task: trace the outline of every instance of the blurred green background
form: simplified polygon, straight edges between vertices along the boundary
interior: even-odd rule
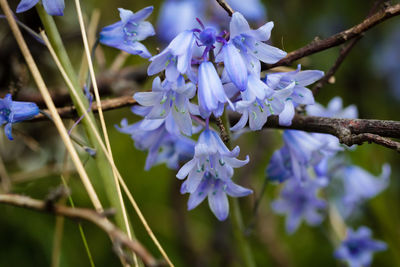
[[[168,169],[164,165],[154,167],[149,171],[143,171],[146,153],[135,149],[129,136],[118,133],[113,126],[125,118],[132,122],[138,119],[126,108],[105,113],[116,163],[154,232],[176,266],[243,266],[232,234],[230,221],[218,222],[205,202],[193,211],[186,211],[187,196],[179,193],[180,182],[175,177],[176,172]],[[248,166],[236,171],[235,178],[240,184],[252,188],[256,194],[240,200],[246,226],[255,221],[247,235],[259,266],[341,266],[332,256],[335,247],[329,240],[330,226],[328,219],[319,227],[301,226],[295,234],[288,236],[284,230],[284,218],[273,214],[269,206],[270,200],[278,196],[279,186],[269,185],[260,205],[258,215],[254,219],[251,210],[264,182],[264,170],[274,150],[281,146],[280,130],[265,130],[244,135],[235,142],[241,146],[241,159],[249,153],[251,160]],[[380,56],[385,43],[400,27],[400,17],[395,17],[369,31],[357,45],[335,76],[335,83],[325,86],[315,99],[324,105],[335,96],[341,96],[345,105],[356,104],[361,118],[400,120],[399,95],[390,85],[387,77],[380,72],[377,61],[384,65],[386,58]],[[59,166],[63,163],[65,151],[52,123],[47,122],[23,123],[15,127],[16,141],[10,142],[1,134],[0,151],[8,173],[13,182],[12,191],[43,200],[50,191],[61,184]],[[271,38],[275,46],[291,51],[303,46],[316,37],[324,38],[355,25],[364,19],[374,1],[327,0],[323,1],[303,0],[264,0],[269,20],[274,21],[275,25]],[[377,175],[381,170],[381,165],[387,162],[392,166],[391,184],[388,189],[362,207],[363,215],[352,222],[352,226],[367,225],[373,229],[375,238],[387,242],[390,248],[386,251],[376,254],[372,266],[400,266],[400,207],[399,158],[397,152],[372,144],[365,144],[346,154],[354,163]],[[50,266],[52,261],[55,217],[9,206],[0,205],[0,266]],[[34,84],[24,68],[15,70],[14,63],[23,61],[6,22],[2,19],[0,26],[0,88],[2,95],[11,90],[35,92]],[[161,1],[87,0],[81,2],[88,17],[95,8],[100,9],[101,17],[98,29],[119,20],[117,8],[121,7],[135,11],[151,4],[156,8],[150,18],[152,22],[156,21]],[[66,219],[63,233],[60,266],[90,266],[76,222]],[[74,64],[78,70],[83,51],[73,1],[66,0],[66,16],[56,19]],[[120,266],[119,261],[107,236],[93,225],[82,223],[96,266]],[[26,37],[49,86],[62,93],[64,85],[45,48],[26,35]],[[304,69],[319,69],[327,72],[339,54],[339,48],[333,48],[301,60]],[[157,257],[162,258],[131,208],[127,205],[137,238]],[[72,196],[77,206],[90,207],[90,203],[78,177],[73,172],[69,177]],[[35,9],[17,16],[34,30],[41,27]],[[93,161],[88,159],[86,164],[99,195],[104,196]],[[119,52],[112,48],[102,47],[106,67],[110,65]],[[148,62],[136,56],[130,56],[124,66],[146,66]],[[155,36],[143,42],[154,55],[157,47],[163,48]],[[135,83],[136,89],[149,90],[152,78]],[[393,59],[400,65],[400,48],[393,52]],[[18,1],[10,1],[14,9]],[[81,150],[82,159],[89,158]],[[122,93],[134,94],[128,89]]]

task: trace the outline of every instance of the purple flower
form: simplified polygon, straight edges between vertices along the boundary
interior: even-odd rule
[[[151,6],[138,11],[139,12],[133,13],[132,11],[121,8],[119,9],[121,21],[113,24],[102,29],[100,33],[100,41],[101,43],[127,52],[134,55],[138,55],[144,58],[149,58],[151,55],[145,46],[139,42],[150,36],[155,35],[154,28],[150,22],[144,21],[153,11],[153,7]]]
[[[198,75],[198,99],[201,116],[205,118],[209,117],[212,112],[216,117],[220,117],[222,115],[224,108],[224,103],[228,102],[232,107],[232,104],[226,94],[222,85],[222,83],[214,66],[210,61],[205,61],[200,64]]]
[[[370,266],[372,259],[372,254],[375,252],[386,250],[387,246],[384,242],[378,241],[371,239],[371,230],[365,226],[361,226],[356,232],[351,229],[347,229],[347,236],[345,240],[343,240],[341,244],[337,249],[333,255],[338,259],[346,261],[350,267],[361,267]]]
[[[351,105],[345,108],[343,108],[343,103],[341,98],[339,97],[334,97],[328,104],[326,108],[325,108],[321,105],[318,103],[313,104],[315,105],[310,105],[306,107],[306,112],[307,110],[308,115],[315,116],[327,117],[340,118],[350,118],[348,119],[357,118],[358,116],[358,111],[356,106],[355,105]]]
[[[295,114],[294,109],[298,104],[302,104],[307,105],[314,104],[314,98],[312,93],[309,89],[305,87],[313,83],[323,77],[324,73],[321,71],[316,70],[312,70],[300,71],[301,66],[299,64],[297,70],[291,72],[279,73],[267,74],[266,79],[266,84],[271,88],[278,91],[287,89],[291,87],[292,94],[284,99],[280,99],[281,102],[284,102],[284,106],[283,110],[279,113],[279,121],[280,125],[289,126]]]
[[[12,97],[9,93],[2,99],[0,99],[0,125],[5,125],[4,129],[5,133],[9,140],[13,140],[12,133],[12,124],[20,122],[26,120],[30,119],[39,114],[39,108],[35,103],[27,102],[16,101],[12,101]]]
[[[44,8],[49,15],[62,16],[64,11],[65,5],[64,0],[42,0],[42,5],[43,3]],[[16,12],[19,13],[24,12],[30,9],[34,6],[40,1],[38,0],[22,0],[17,7],[17,8]]]
[[[323,216],[317,212],[327,206],[325,202],[317,197],[317,193],[321,186],[320,182],[313,180],[309,180],[304,183],[299,183],[296,179],[291,179],[286,182],[278,200],[273,201],[271,205],[273,210],[277,213],[286,215],[286,231],[290,234],[294,233],[298,228],[303,219],[311,226],[320,224],[323,220]]]
[[[268,45],[262,42],[269,40],[272,28],[273,28],[273,22],[267,23],[258,29],[256,30],[252,30],[243,15],[236,11],[232,16],[230,24],[230,32],[231,42],[239,49],[241,54],[250,62],[252,60],[250,58],[252,57],[269,64],[275,63],[281,59],[286,56],[286,52],[272,46]],[[250,69],[253,68],[249,66]]]
[[[186,74],[194,81],[193,75],[191,75],[191,61],[192,57],[193,47],[195,43],[195,36],[192,30],[187,30],[177,35],[165,49],[159,54],[150,58],[151,63],[148,68],[148,75],[153,75],[165,70],[165,74],[168,81],[175,82],[178,78],[180,74],[182,75]]]
[[[185,83],[183,76],[179,76],[176,82],[172,83],[166,80],[162,82],[159,77],[154,79],[152,92],[143,92],[135,93],[134,97],[138,102],[140,104],[147,107],[151,107],[151,111],[144,117],[147,119],[158,119],[167,117],[171,113],[176,123],[183,134],[188,135],[192,135],[192,122],[189,111],[191,105],[188,100],[194,97],[196,90],[195,84],[189,83]]]

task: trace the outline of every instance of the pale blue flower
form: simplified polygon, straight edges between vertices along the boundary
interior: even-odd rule
[[[240,151],[239,147],[236,147],[231,151],[227,148],[217,133],[209,129],[205,129],[200,135],[195,147],[195,151],[194,158],[181,167],[177,175],[178,179],[183,179],[188,176],[188,179],[183,183],[181,191],[191,193],[195,191],[205,174],[209,173],[217,179],[227,180],[233,176],[233,168],[241,167],[249,162],[249,157],[247,156],[245,160],[240,160],[236,159]]]
[[[153,11],[153,7],[151,6],[138,11],[139,12],[133,13],[132,11],[121,8],[119,8],[121,21],[118,22],[106,27],[104,27],[100,33],[100,41],[101,43],[127,52],[134,55],[138,55],[144,58],[148,58],[152,56],[143,44],[139,43],[150,36],[156,35],[154,29],[150,22],[144,21]]]
[[[322,104],[316,103],[314,105],[310,105],[306,106],[307,115],[324,117],[341,118],[346,118],[350,119],[357,118],[358,116],[358,111],[356,106],[355,105],[351,105],[345,108],[343,106],[343,102],[341,98],[337,96],[331,99],[326,108],[321,105]]]
[[[229,207],[226,194],[235,197],[245,196],[252,193],[252,191],[239,186],[235,184],[230,180],[233,175],[233,168],[241,167],[249,162],[248,155],[245,160],[239,160],[236,158],[239,154],[240,150],[238,146],[230,152],[220,138],[217,133],[207,128],[200,134],[199,139],[195,147],[194,158],[185,164],[181,168],[176,176],[180,179],[187,178],[181,187],[181,193],[191,193],[188,204],[189,211],[194,208],[199,204],[208,196],[210,208],[219,220],[225,220],[229,212]]]
[[[323,217],[318,211],[325,209],[326,205],[325,201],[317,197],[318,190],[321,188],[321,184],[317,181],[313,180],[309,180],[303,183],[299,183],[296,179],[291,179],[286,182],[278,200],[273,201],[271,204],[272,209],[277,213],[286,215],[286,231],[290,234],[294,233],[298,228],[303,220],[304,220],[310,225],[314,226],[319,224],[323,221]]]
[[[246,58],[253,57],[263,62],[271,64],[275,63],[281,59],[286,56],[286,52],[262,42],[269,40],[272,28],[273,28],[273,22],[269,22],[264,25],[256,30],[252,30],[243,15],[236,11],[232,16],[230,24],[230,34],[231,42],[239,49],[241,54]],[[251,61],[251,58],[246,60]]]
[[[266,17],[266,11],[265,7],[261,1],[259,0],[248,0],[244,1],[240,0],[227,0],[227,3],[234,9],[232,10],[236,10],[242,14],[249,20],[252,21],[257,21],[264,20]]]
[[[62,16],[64,11],[65,5],[64,0],[41,0],[42,5],[43,4],[44,8],[49,15]],[[40,0],[22,0],[17,7],[17,8],[16,12],[19,13],[24,12],[30,9],[36,5],[39,1]]]
[[[151,63],[147,69],[148,75],[154,75],[164,70],[165,70],[165,74],[168,81],[174,82],[178,79],[179,75],[183,75],[185,74],[192,78],[191,71],[191,62],[193,50],[193,47],[195,43],[195,37],[194,32],[190,30],[186,30],[175,37],[167,47],[159,54],[150,58]]]
[[[151,111],[144,117],[147,119],[158,119],[167,117],[171,113],[176,123],[183,134],[188,135],[192,135],[192,122],[190,114],[190,106],[189,99],[193,98],[196,92],[196,88],[194,84],[190,83],[185,83],[183,76],[179,76],[177,80],[173,83],[166,80],[163,81],[158,77],[154,79],[153,84],[152,92],[141,92],[135,93],[134,98],[140,104],[147,107],[151,107]]]
[[[348,166],[344,166],[335,172],[335,179],[342,184],[343,188],[336,198],[336,203],[343,217],[347,218],[362,204],[366,201],[378,195],[388,187],[390,180],[391,169],[389,164],[384,164],[382,167],[382,173],[377,177],[357,166],[352,165]]]
[[[300,71],[301,66],[299,64],[298,67],[295,71],[278,73],[267,74],[265,79],[268,86],[273,89],[278,91],[288,89],[292,90],[292,94],[284,100],[284,106],[283,110],[279,113],[279,121],[280,125],[288,126],[291,125],[292,120],[295,114],[295,107],[300,104],[307,105],[314,104],[314,98],[312,93],[310,89],[306,88],[306,86],[310,85],[324,76],[324,72],[316,70],[312,70]]]
[[[5,133],[9,140],[13,140],[12,133],[12,125],[19,122],[30,119],[39,114],[39,110],[38,106],[34,103],[30,102],[12,101],[12,97],[11,94],[7,94],[3,99],[0,99],[0,125],[5,125],[4,129]]]
[[[198,77],[198,100],[201,116],[205,118],[209,117],[212,112],[216,117],[220,117],[222,115],[224,108],[224,103],[228,102],[233,108],[232,104],[227,96],[225,92],[220,78],[214,66],[211,62],[207,61],[203,61],[199,66]]]
[[[372,256],[374,252],[382,251],[387,249],[387,245],[383,242],[375,240],[371,238],[372,233],[370,229],[362,225],[356,232],[351,229],[347,229],[347,237],[342,242],[333,255],[338,259],[346,261],[350,267],[365,267],[370,266],[372,260]]]

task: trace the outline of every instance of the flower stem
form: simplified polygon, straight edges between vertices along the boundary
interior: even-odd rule
[[[242,255],[242,258],[244,262],[244,266],[249,267],[256,267],[253,254],[248,240],[244,234],[245,230],[243,219],[240,208],[238,198],[231,198],[230,201],[232,208],[232,223],[234,235],[236,239],[239,248]],[[216,118],[217,125],[220,130],[220,134],[224,142],[229,149],[231,149],[231,135],[228,115],[225,110],[224,113],[220,118]]]

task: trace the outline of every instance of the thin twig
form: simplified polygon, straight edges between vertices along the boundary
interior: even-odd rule
[[[57,204],[53,204],[49,207],[44,201],[34,199],[25,196],[10,194],[0,194],[0,203],[24,208],[37,211],[50,213],[74,219],[87,221],[96,225],[109,235],[111,239],[136,253],[143,261],[148,266],[157,266],[158,264],[151,254],[137,241],[132,240],[112,223],[94,210],[81,208],[72,208]]]
[[[274,64],[267,64],[263,65],[263,69],[267,69],[279,66],[288,65],[299,59],[310,55],[344,43],[349,40],[354,38],[360,35],[375,26],[390,18],[395,16],[400,15],[400,4],[396,4],[385,8],[384,10],[378,12],[372,16],[367,18],[359,24],[351,28],[336,34],[332,36],[322,40],[315,40],[303,47],[287,54],[287,56],[278,62]]]
[[[360,34],[343,47],[341,49],[338,57],[334,64],[328,72],[313,86],[312,91],[314,95],[316,95],[322,87],[326,85],[334,75],[345,59],[350,52],[358,42],[364,35],[365,34]],[[378,11],[379,7],[386,1],[384,0],[376,0],[373,4],[366,18],[368,18]]]
[[[225,0],[216,0],[219,5],[227,12],[229,16],[232,16],[234,12],[235,12]]]
[[[392,140],[391,139],[379,136],[379,135],[367,133],[362,133],[362,134],[346,136],[341,138],[340,141],[345,144],[349,146],[356,144],[359,145],[363,144],[364,142],[373,143],[392,149],[400,153],[400,143]]]

